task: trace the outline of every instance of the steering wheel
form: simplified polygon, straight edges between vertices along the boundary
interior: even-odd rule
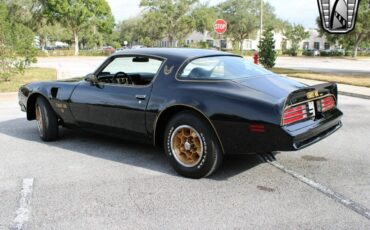
[[[122,72],[118,72],[113,76],[112,81],[115,82],[115,78],[116,78],[120,75],[122,75],[127,79],[128,83],[129,84],[133,84],[132,76],[127,75],[126,73],[121,71]]]

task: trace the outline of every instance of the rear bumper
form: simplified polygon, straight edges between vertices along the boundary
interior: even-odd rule
[[[297,141],[293,143],[293,147],[297,150],[302,149],[311,145],[327,137],[332,134],[338,130],[342,127],[342,123],[341,121],[335,126],[334,126],[322,131],[322,132],[317,133],[317,135],[313,135],[312,137],[303,139],[301,140],[295,140]]]
[[[289,146],[281,146],[281,149],[277,149],[279,150],[292,151],[302,149],[311,145],[327,137],[335,132],[341,128],[342,124],[341,119],[343,114],[340,110],[336,109],[328,114],[326,114],[324,118],[316,121],[311,121],[309,125],[296,127],[283,128],[287,134],[289,141],[288,140]]]
[[[248,131],[248,127],[255,122],[215,122],[217,130],[220,130],[220,137],[225,150],[225,154],[248,154],[263,153],[277,151],[296,151],[307,147],[324,139],[335,132],[343,126],[341,120],[343,113],[338,109],[334,109],[326,113],[319,119],[302,122],[284,127],[273,124],[265,124],[265,132],[252,132]]]

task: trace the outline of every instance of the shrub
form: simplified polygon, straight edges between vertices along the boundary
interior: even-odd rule
[[[38,57],[60,56],[74,56],[74,50],[53,50],[47,51],[39,50],[37,54]],[[82,56],[106,56],[111,55],[103,50],[80,50],[79,55]]]
[[[370,56],[370,50],[365,50],[363,51],[358,51],[358,56]],[[352,52],[351,53],[352,55]]]
[[[11,22],[8,17],[8,11],[6,5],[0,1],[0,80],[10,81],[10,78],[20,72],[23,72],[26,67],[32,63],[36,62],[36,50],[34,47],[34,35],[30,29],[19,23]]]
[[[262,40],[260,42],[259,47],[258,45],[259,51],[260,62],[264,67],[268,68],[272,68],[275,66],[276,56],[275,45],[275,41],[273,37],[273,27],[272,29],[271,27],[264,31]]]
[[[337,49],[339,50],[325,50],[321,51],[320,55],[325,57],[338,56],[343,56],[345,55],[345,51],[343,50]]]
[[[285,50],[285,54],[284,52],[285,55],[294,56],[298,56],[298,51],[294,49],[289,49]]]
[[[302,54],[305,56],[315,56],[314,50],[305,50],[305,52],[304,50]]]

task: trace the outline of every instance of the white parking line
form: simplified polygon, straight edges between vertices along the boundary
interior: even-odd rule
[[[291,170],[287,169],[282,165],[275,161],[268,161],[268,163],[272,165],[286,173],[287,173],[313,188],[321,192],[330,198],[340,203],[350,209],[370,220],[370,210],[363,206],[340,194],[335,192],[329,188],[314,181],[310,179]]]
[[[20,193],[19,204],[18,208],[16,211],[16,215],[14,219],[10,225],[9,224],[9,229],[14,230],[22,230],[26,229],[26,225],[29,219],[30,212],[30,207],[32,195],[33,190],[34,178],[24,178],[22,184],[22,188]]]

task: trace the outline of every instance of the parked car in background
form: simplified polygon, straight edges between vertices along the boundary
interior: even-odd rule
[[[47,51],[55,50],[55,47],[53,46],[45,46],[43,49]]]
[[[307,49],[303,51],[303,55],[308,56],[320,56],[320,51],[316,49]]]
[[[122,48],[117,48],[115,52],[119,52],[129,49],[128,47],[120,47]]]
[[[136,49],[147,48],[145,46],[141,45],[135,45],[130,48],[132,49]]]
[[[105,53],[109,54],[113,54],[115,52],[115,48],[114,48],[111,46],[104,46],[102,49]]]

